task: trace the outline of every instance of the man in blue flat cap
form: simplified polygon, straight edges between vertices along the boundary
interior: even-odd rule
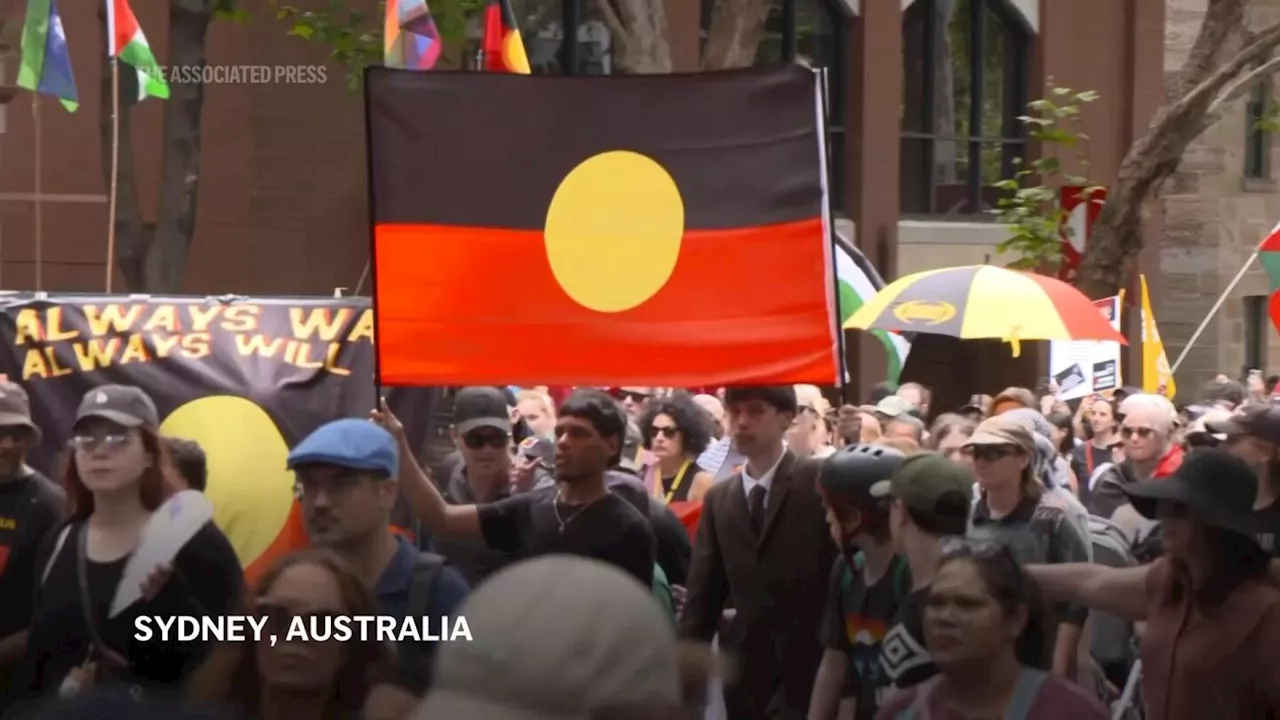
[[[398,496],[399,449],[395,440],[385,429],[364,419],[342,419],[322,425],[293,449],[288,456],[288,468],[295,472],[296,487],[311,544],[331,549],[347,559],[377,596],[383,614],[397,617],[430,618],[430,627],[436,627],[442,617],[454,618],[469,590],[463,576],[439,555],[421,552],[389,529],[390,514]],[[401,664],[401,686],[418,696],[424,693],[430,678],[436,642],[403,642],[398,648]]]

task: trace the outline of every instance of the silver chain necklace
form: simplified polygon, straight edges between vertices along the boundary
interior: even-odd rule
[[[577,511],[565,518],[561,515],[559,507],[562,501],[562,493],[558,488],[553,503],[553,510],[555,518],[559,526],[559,533],[564,535],[567,525],[578,517],[587,509],[604,498],[611,494],[609,491],[597,498],[579,507]]]

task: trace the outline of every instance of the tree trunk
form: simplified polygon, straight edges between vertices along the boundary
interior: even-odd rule
[[[597,0],[597,4],[612,35],[614,59],[620,68],[631,74],[659,74],[672,72],[672,64],[668,40],[664,0]],[[576,41],[576,28],[566,28],[564,42]]]
[[[196,224],[201,152],[201,120],[203,104],[203,84],[197,83],[173,83],[170,88],[171,98],[164,103],[163,159],[160,186],[160,201],[154,241],[150,243],[143,268],[142,290],[155,293],[177,293],[180,289],[182,276]],[[169,66],[203,68],[206,64],[206,39],[209,26],[213,18],[214,0],[172,0],[169,27]]]
[[[701,67],[705,70],[716,70],[748,67],[754,64],[772,2],[768,0],[716,0],[711,16],[711,20],[702,56]]]

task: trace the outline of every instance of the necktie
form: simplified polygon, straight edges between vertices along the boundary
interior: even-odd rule
[[[765,522],[767,489],[764,486],[756,484],[750,491],[748,499],[749,514],[753,528],[758,537],[763,531]]]

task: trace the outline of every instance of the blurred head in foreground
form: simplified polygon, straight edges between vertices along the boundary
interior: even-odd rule
[[[461,610],[471,629],[473,641],[442,644],[432,689],[419,709],[418,719],[463,718],[470,720],[590,720],[615,717],[630,720],[665,720],[682,717],[682,674],[706,673],[707,667],[689,668],[698,652],[680,650],[672,627],[648,591],[629,576],[607,564],[583,558],[555,555],[517,563],[490,577],[473,591]]]

